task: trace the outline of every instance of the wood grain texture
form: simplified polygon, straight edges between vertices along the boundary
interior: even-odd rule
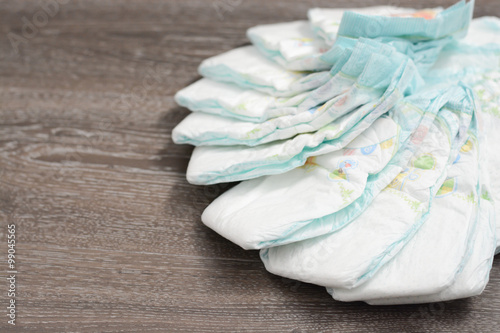
[[[17,323],[15,329],[6,324],[7,283],[0,283],[0,332],[35,332],[389,332],[498,332],[500,324],[500,262],[495,260],[489,284],[483,295],[469,299],[435,304],[375,307],[360,303],[337,303],[320,287],[281,278],[266,272],[256,251],[245,251],[203,226],[199,218],[203,209],[230,185],[192,186],[185,181],[185,172],[192,148],[172,144],[171,130],[189,111],[174,104],[173,96],[176,91],[198,78],[196,68],[203,59],[246,43],[245,29],[258,24],[304,19],[309,7],[356,7],[369,5],[448,6],[455,1],[353,1],[217,0],[130,1],[122,0],[64,1],[42,27],[19,45],[19,52],[15,52],[8,37],[9,31],[23,36],[23,16],[32,22],[41,5],[39,1],[0,1],[0,279],[6,281],[6,225],[15,222],[18,236]],[[500,1],[476,0],[476,15],[500,15]]]

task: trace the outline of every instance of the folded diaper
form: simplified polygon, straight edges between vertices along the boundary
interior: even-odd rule
[[[244,89],[237,86],[226,83],[218,82],[207,78],[203,78],[176,93],[175,100],[180,105],[186,107],[192,111],[196,111],[222,116],[226,118],[236,119],[249,122],[263,122],[269,119],[287,115],[295,114],[299,112],[297,106],[306,96],[307,92],[291,97],[276,97],[251,89]]]
[[[421,125],[412,136],[412,142],[423,140],[417,148],[406,169],[398,175],[388,187],[377,196],[361,215],[348,224],[330,234],[285,245],[262,250],[261,257],[267,269],[272,273],[303,281],[336,288],[353,288],[365,282],[385,264],[398,253],[418,230],[428,216],[428,210],[435,194],[443,182],[447,174],[447,168],[456,157],[457,145],[464,143],[463,122],[461,118],[470,120],[472,109],[455,110],[457,101],[467,104],[468,94],[459,98],[450,100],[438,114],[433,124],[428,128]]]
[[[207,59],[202,62],[198,70],[201,75],[207,78],[222,82],[228,82],[244,88],[254,89],[275,96],[293,96],[305,91],[313,89],[326,82],[330,77],[328,71],[318,72],[310,74],[303,72],[289,71],[265,57],[253,46],[244,46]]]
[[[237,145],[242,144],[250,146],[258,145],[274,141],[288,139],[298,134],[303,133],[313,132],[327,125],[338,128],[337,137],[348,131],[357,122],[373,110],[372,103],[378,100],[390,85],[396,85],[400,78],[399,67],[408,59],[403,55],[394,53],[389,56],[375,52],[367,48],[355,48],[346,63],[330,82],[339,83],[327,94],[329,100],[320,107],[312,107],[305,112],[274,118],[262,123],[243,122],[225,118],[194,113],[190,115],[175,128],[172,135],[175,143],[187,143],[195,145]],[[406,90],[406,86],[399,86],[402,91]],[[336,121],[342,117],[343,122]],[[413,81],[418,81],[418,75]]]
[[[346,126],[351,129],[339,136],[339,127],[328,125],[313,133],[300,134],[289,140],[272,142],[253,147],[237,146],[201,146],[194,149],[187,171],[187,178],[189,182],[196,184],[209,184],[247,179],[273,174],[282,173],[304,164],[308,157],[325,154],[342,148],[370,126],[377,118],[389,110],[401,99],[406,88],[415,78],[416,70],[411,60],[406,60],[398,69],[390,85],[382,96],[372,104],[368,104],[360,109],[362,118],[349,119],[355,124]],[[342,123],[348,114],[336,121]]]
[[[321,39],[315,37],[311,29],[308,21],[295,21],[284,23],[261,25],[250,28],[247,32],[248,37],[254,45],[267,57],[289,70],[302,71],[315,71],[328,70],[331,66],[318,57],[330,47]]]

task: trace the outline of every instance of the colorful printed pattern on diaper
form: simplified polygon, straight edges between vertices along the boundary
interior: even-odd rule
[[[412,143],[416,145],[420,145],[427,134],[429,130],[429,127],[422,125],[420,125],[415,131],[412,136],[411,141]]]
[[[485,200],[492,201],[492,199],[489,192],[488,191],[483,189],[481,196],[481,198]]]
[[[394,179],[392,181],[388,186],[390,188],[396,189],[401,191],[409,181],[413,181],[417,180],[420,176],[417,169],[413,168],[406,168]]]
[[[461,147],[460,152],[465,153],[469,152],[473,147],[473,143],[471,139],[469,138],[468,138],[465,144]]]
[[[311,113],[309,114],[313,114],[319,109],[324,107],[320,106],[322,107],[318,106],[313,107],[309,108],[307,112]]]
[[[462,153],[464,154],[470,152],[473,147],[473,140],[469,137],[465,143],[460,149],[459,152],[456,157],[452,164],[456,164],[457,163],[461,160],[462,156],[461,152]]]
[[[412,160],[412,165],[413,167],[425,170],[435,169],[436,164],[436,160],[433,156],[432,154],[425,153],[420,155],[413,161]]]
[[[436,198],[441,198],[453,193],[456,191],[458,182],[455,176],[446,180],[438,191],[436,195]]]
[[[338,163],[338,168],[332,171],[328,175],[328,179],[337,183],[342,199],[342,206],[346,206],[351,202],[350,197],[354,190],[352,189],[345,188],[342,181],[348,181],[348,170],[355,169],[358,165],[358,161],[351,159],[347,159],[342,161]],[[301,168],[304,168],[306,172],[310,172],[314,170],[319,167],[325,170],[327,169],[320,165],[316,161],[317,156],[312,156],[307,159],[305,163]]]
[[[417,180],[420,176],[421,170],[428,170],[435,169],[436,165],[436,160],[431,154],[427,153],[423,153],[413,160],[410,167],[403,170],[388,186],[388,187],[402,191],[408,182],[412,182]]]
[[[360,149],[362,154],[364,155],[368,155],[374,152],[377,146],[377,144],[375,144],[370,146],[364,147]]]
[[[337,169],[336,169],[331,172],[330,172],[328,176],[330,180],[335,181],[339,181],[348,180],[348,171],[351,169],[355,169],[358,165],[358,161],[357,161],[353,159],[347,159],[340,162]]]
[[[314,39],[310,38],[293,38],[294,46],[299,47],[304,46],[308,46],[312,44],[313,41],[314,43]]]
[[[394,144],[394,139],[392,138],[384,141],[380,144],[382,150],[383,149],[387,149],[391,148]]]
[[[311,156],[306,159],[306,161],[303,166],[300,167],[303,168],[304,168],[306,172],[310,172],[317,168],[319,166],[316,161],[316,156]]]

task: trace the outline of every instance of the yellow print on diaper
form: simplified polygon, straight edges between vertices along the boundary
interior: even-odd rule
[[[445,180],[443,184],[436,194],[436,198],[441,198],[453,193],[456,191],[458,183],[456,177],[455,177]]]
[[[305,163],[302,167],[303,168],[304,168],[306,172],[310,172],[317,168],[319,166],[316,162],[316,156],[310,156],[312,157],[308,157]]]
[[[293,39],[297,47],[298,46],[306,46],[310,45],[315,41],[311,38],[295,38]]]
[[[408,182],[411,182],[417,180],[420,176],[418,170],[419,169],[411,168],[407,168],[401,172],[396,178],[394,178],[388,186],[390,188],[402,191]]]
[[[382,150],[383,149],[388,149],[392,147],[394,143],[394,139],[392,138],[390,139],[389,139],[385,141],[383,141],[380,145]]]
[[[466,143],[461,147],[460,152],[465,153],[469,152],[473,147],[473,143],[471,139],[469,138],[468,138]]]

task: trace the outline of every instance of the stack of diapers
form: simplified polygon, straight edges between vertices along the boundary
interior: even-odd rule
[[[500,137],[500,20],[494,17],[472,19],[474,1],[461,1],[448,8],[416,9],[384,6],[353,9],[310,8],[307,20],[257,26],[249,29],[247,35],[252,44],[207,59],[200,64],[199,71],[203,78],[178,92],[175,97],[178,104],[193,111],[171,132],[174,143],[195,145],[187,171],[187,180],[193,184],[203,185],[241,181],[212,202],[201,215],[203,223],[224,237],[245,249],[258,249],[265,268],[273,274],[323,286],[334,299],[341,301],[362,301],[376,305],[436,302],[480,295],[487,283],[494,255],[500,251],[500,176],[497,148]]]

